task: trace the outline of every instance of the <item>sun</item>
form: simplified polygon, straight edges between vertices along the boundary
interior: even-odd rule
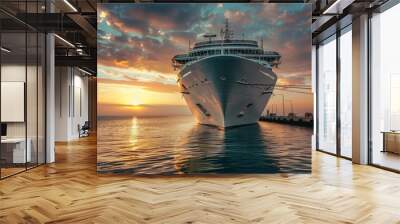
[[[133,106],[140,106],[142,103],[140,99],[135,99],[131,101],[130,105]]]

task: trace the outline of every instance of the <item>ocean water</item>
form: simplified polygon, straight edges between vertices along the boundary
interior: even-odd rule
[[[98,118],[98,155],[97,170],[101,173],[126,173],[139,175],[158,174],[197,174],[220,173],[240,174],[245,173],[306,173],[311,172],[311,141],[312,129],[308,128],[267,122],[221,130],[217,128],[197,124],[192,116],[179,116],[175,117],[129,118]]]

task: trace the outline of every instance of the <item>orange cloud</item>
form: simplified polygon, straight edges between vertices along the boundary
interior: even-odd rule
[[[175,93],[180,92],[179,89],[178,85],[171,85],[165,84],[158,82],[149,82],[139,81],[134,79],[124,80],[114,80],[110,79],[98,78],[97,81],[98,83],[107,84],[117,84],[123,86],[129,86],[138,88],[138,87],[146,89],[155,92],[171,93]]]
[[[98,106],[98,114],[101,118],[101,116],[110,116],[133,117],[154,117],[161,116],[184,115],[190,115],[189,109],[184,105],[142,105],[139,107],[134,107],[129,105],[113,104],[108,104],[100,103]]]
[[[233,10],[226,10],[224,13],[224,17],[230,20],[229,21],[229,22],[236,25],[244,25],[250,23],[251,21],[250,17],[244,12],[243,11]]]
[[[115,60],[113,61],[115,66],[125,68],[129,67],[129,64],[127,60],[123,60],[117,61],[119,60]]]

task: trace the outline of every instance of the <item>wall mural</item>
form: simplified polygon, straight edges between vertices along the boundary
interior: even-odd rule
[[[313,99],[311,85],[311,4],[240,3],[174,4],[120,4],[98,4],[98,158],[97,169],[99,173],[118,173],[144,175],[250,173],[307,173],[311,171],[311,147]]]

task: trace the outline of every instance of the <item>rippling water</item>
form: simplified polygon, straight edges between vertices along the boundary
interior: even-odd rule
[[[311,141],[312,129],[275,123],[261,122],[257,124],[221,130],[213,127],[196,124],[191,116],[182,116],[178,117],[136,118],[120,118],[114,119],[108,118],[98,119],[98,172],[105,172],[141,174],[189,174],[212,173],[305,173],[311,171]]]

